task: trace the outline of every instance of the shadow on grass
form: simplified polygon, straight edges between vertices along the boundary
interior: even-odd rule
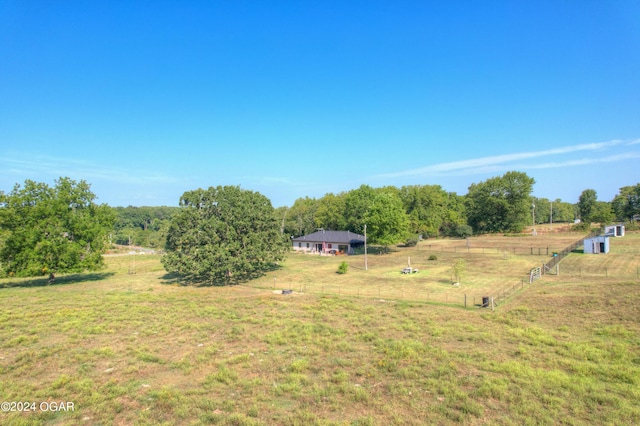
[[[11,281],[0,282],[0,289],[4,288],[25,287],[33,287],[54,286],[74,284],[82,282],[95,281],[101,281],[116,274],[113,272],[95,272],[93,273],[80,273],[61,276],[56,277],[54,281],[49,281],[48,277],[29,278]]]
[[[265,276],[267,272],[273,272],[281,269],[282,265],[272,264],[263,270],[236,278],[226,279],[218,281],[211,281],[204,278],[200,278],[171,272],[166,274],[161,277],[161,283],[165,285],[174,285],[198,287],[220,287],[238,285],[243,284],[248,282]]]

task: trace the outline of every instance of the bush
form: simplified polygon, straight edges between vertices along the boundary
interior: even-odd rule
[[[589,222],[582,222],[572,225],[571,230],[575,232],[587,232],[591,230],[591,223]]]
[[[428,259],[428,260],[433,261],[437,260],[437,256],[435,254],[431,254]]]
[[[418,243],[418,238],[411,238],[407,240],[406,239],[405,246],[408,247],[415,247]]]
[[[348,269],[348,265],[345,260],[339,265],[337,273],[342,274],[346,274]]]
[[[471,226],[466,224],[458,224],[455,230],[455,236],[462,238],[466,238],[472,236],[473,234],[473,230]]]

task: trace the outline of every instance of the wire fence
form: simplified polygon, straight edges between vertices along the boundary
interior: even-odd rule
[[[576,241],[561,251],[554,255],[553,259],[549,262],[544,264],[542,274],[547,273],[553,269],[561,261],[578,247],[582,246],[584,244],[584,240],[595,237],[601,234],[601,230],[596,230],[588,235],[581,239]]]
[[[403,302],[435,304],[467,308],[491,308],[506,303],[508,299],[533,284],[536,279],[530,274],[518,282],[485,290],[468,289],[452,286],[450,291],[438,289],[431,290],[417,289],[409,285],[391,288],[383,285],[374,285],[360,286],[321,284],[317,285],[303,283],[295,285],[280,283],[275,280],[270,284],[254,282],[243,284],[248,287],[272,291],[279,294],[303,294],[326,295],[343,297],[368,299],[383,302]],[[538,273],[537,278],[541,277]]]

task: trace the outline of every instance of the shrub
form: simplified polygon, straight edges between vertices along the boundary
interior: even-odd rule
[[[437,256],[435,254],[431,254],[428,259],[428,260],[433,261],[437,260]]]
[[[405,246],[408,247],[415,247],[418,243],[418,238],[411,238],[407,240],[406,239]]]
[[[455,234],[456,236],[461,238],[465,238],[469,237],[473,235],[473,230],[471,226],[466,224],[458,224],[455,230]]]
[[[344,261],[339,265],[337,273],[342,274],[346,274],[348,269],[348,265],[346,261]]]

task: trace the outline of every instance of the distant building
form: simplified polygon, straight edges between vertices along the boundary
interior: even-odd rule
[[[584,240],[584,254],[605,254],[609,252],[610,245],[609,242],[609,236],[605,235],[593,237]]]
[[[292,247],[295,251],[325,254],[352,254],[355,248],[363,246],[365,242],[365,236],[347,231],[339,231],[321,230],[310,234],[292,239]]]
[[[625,234],[625,226],[622,224],[615,224],[611,225],[605,226],[604,230],[604,234],[608,236],[619,237],[623,237]]]

